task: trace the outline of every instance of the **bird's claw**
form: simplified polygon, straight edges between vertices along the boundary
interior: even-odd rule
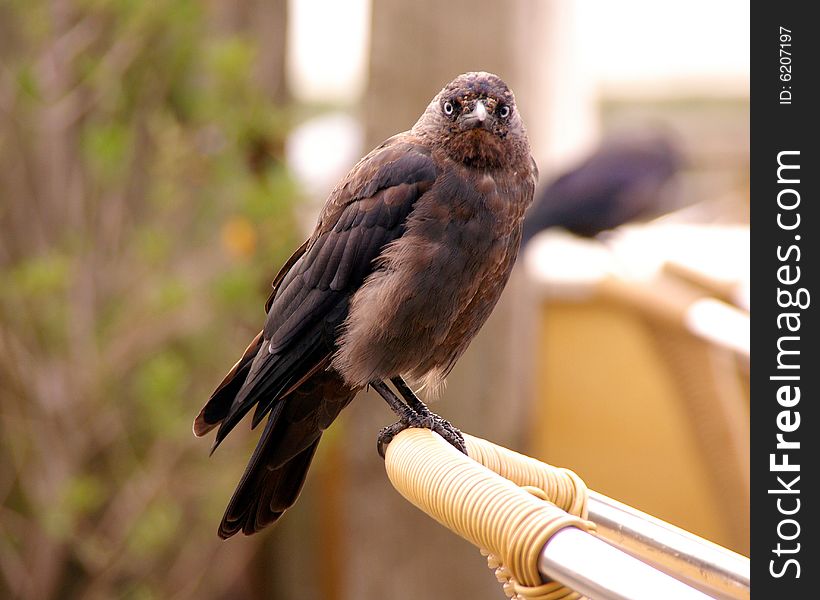
[[[462,453],[468,455],[465,439],[461,431],[457,428],[453,426],[450,422],[435,414],[431,413],[435,423],[431,429]]]
[[[396,435],[407,428],[419,428],[428,429],[436,433],[462,453],[467,454],[466,444],[462,433],[450,423],[435,413],[429,412],[425,414],[414,413],[410,418],[401,420],[382,429],[379,433],[377,440],[377,449],[380,456],[385,457],[386,448]]]
[[[379,433],[377,440],[377,451],[384,460],[387,447],[396,435],[410,426],[405,423],[400,421],[383,428]]]

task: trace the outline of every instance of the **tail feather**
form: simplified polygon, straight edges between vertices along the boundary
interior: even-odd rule
[[[249,535],[276,521],[296,500],[304,484],[307,472],[323,432],[353,398],[358,390],[349,387],[337,372],[327,368],[329,354],[319,334],[297,345],[296,350],[283,356],[271,354],[260,333],[211,397],[194,422],[194,432],[200,436],[219,424],[214,448],[252,407],[257,406],[254,425],[267,416],[264,430],[220,523],[219,536],[224,539],[241,531]]]
[[[355,396],[357,390],[347,387],[334,371],[321,371],[306,380],[272,408],[257,446],[227,508],[219,529],[220,537],[227,538],[241,530],[249,535],[276,521],[296,500],[303,486],[307,472],[323,432]]]
[[[320,440],[320,435],[312,444],[293,458],[276,469],[272,470],[259,460],[264,453],[265,439],[261,440],[259,448],[264,448],[259,457],[254,456],[232,498],[220,523],[218,534],[220,538],[227,539],[241,530],[245,535],[250,535],[277,521],[287,509],[295,503],[304,484],[308,470]],[[269,420],[268,426],[273,422]]]

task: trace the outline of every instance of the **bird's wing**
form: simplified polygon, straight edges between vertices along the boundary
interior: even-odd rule
[[[271,284],[271,291],[265,304],[264,309],[266,314],[269,312],[274,299],[281,283],[284,278],[293,266],[304,254],[310,241],[309,238],[296,250],[281,268]]]
[[[263,343],[263,334],[261,330],[248,346],[242,356],[225,376],[212,394],[208,401],[194,421],[193,431],[197,437],[201,437],[211,430],[223,420],[246,379],[252,363]],[[272,282],[272,290],[265,306],[265,312],[268,312],[281,282],[290,269],[304,254],[309,241],[308,239],[295,251],[282,267]]]
[[[291,261],[290,267],[277,278],[275,290],[268,302],[268,316],[255,354],[251,360],[240,361],[237,371],[246,374],[227,411],[212,410],[206,405],[201,415],[208,419],[199,429],[221,422],[215,443],[215,447],[257,402],[254,427],[275,404],[314,372],[326,366],[333,352],[337,330],[347,315],[349,299],[373,268],[373,263],[385,245],[403,234],[406,220],[418,198],[431,187],[438,173],[428,150],[425,146],[396,137],[384,144],[362,160],[335,189],[325,206],[316,229],[304,247],[303,253]],[[312,440],[307,439],[301,444],[307,447]]]

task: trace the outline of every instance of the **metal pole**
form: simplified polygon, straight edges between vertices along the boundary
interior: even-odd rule
[[[593,600],[707,600],[709,596],[625,553],[594,536],[574,527],[568,527],[556,532],[544,547],[539,557],[538,568],[543,577],[557,581]]]
[[[598,493],[590,491],[588,507],[590,520],[596,523],[598,536],[621,549],[697,588],[702,590],[717,598],[731,600],[746,599],[750,598],[750,566],[749,559],[665,522]]]

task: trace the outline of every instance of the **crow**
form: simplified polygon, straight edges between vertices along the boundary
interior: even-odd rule
[[[591,237],[639,218],[661,214],[672,207],[663,206],[668,199],[664,191],[665,186],[681,167],[683,159],[678,148],[669,137],[657,134],[638,136],[622,136],[608,140],[596,151],[577,165],[559,176],[538,193],[536,201],[525,217],[523,240],[523,246],[540,231],[553,227],[561,227],[579,236]]]
[[[482,71],[459,75],[438,93],[411,129],[390,138],[360,160],[330,193],[311,236],[297,249],[275,277],[265,308],[267,317],[263,328],[219,385],[193,423],[194,435],[201,436],[218,426],[214,449],[253,407],[252,428],[267,418],[264,430],[219,526],[218,535],[225,539],[242,530],[247,536],[276,521],[297,499],[323,432],[360,390],[370,386],[386,400],[400,420],[379,434],[379,452],[397,432],[409,426],[431,428],[464,452],[464,439],[457,429],[427,409],[406,381],[438,388],[491,313],[508,279],[520,246],[523,215],[532,200],[538,173],[512,90],[497,76]]]

